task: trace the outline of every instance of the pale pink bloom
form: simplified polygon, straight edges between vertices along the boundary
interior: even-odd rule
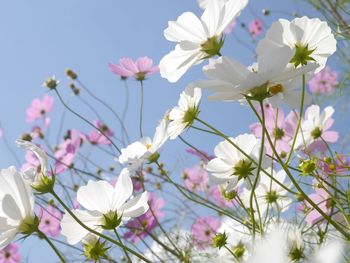
[[[209,178],[208,174],[206,170],[199,166],[195,166],[193,167],[184,169],[182,177],[183,177],[184,181],[184,185],[188,190],[193,191],[205,191]]]
[[[329,95],[333,93],[334,89],[335,86],[339,84],[338,79],[338,75],[336,71],[332,71],[327,65],[326,67],[316,74],[313,77],[308,83],[310,92],[312,93],[325,94]]]
[[[108,65],[111,71],[122,78],[134,77],[137,80],[143,81],[148,75],[150,75],[159,71],[159,67],[157,66],[153,66],[153,61],[149,58],[145,56],[146,57],[140,57],[135,60],[137,61],[134,61],[130,58],[121,58],[119,61],[119,65],[113,64],[114,63],[109,63]]]
[[[32,101],[31,105],[27,108],[26,113],[26,121],[28,122],[32,122],[43,117],[46,118],[46,114],[52,111],[54,100],[54,98],[48,95],[43,95],[45,96],[41,99],[37,98]],[[48,120],[45,120],[46,125],[48,122]]]
[[[317,163],[319,163],[319,166],[324,172],[334,174],[341,175],[349,171],[350,171],[350,156],[345,154],[337,154],[337,155],[334,159],[326,160],[321,160]]]
[[[38,214],[39,220],[40,218],[39,230],[43,232],[45,235],[53,237],[57,237],[60,233],[61,229],[60,224],[63,214],[57,209],[50,205],[46,208],[44,208],[40,207]]]
[[[265,119],[265,125],[268,132],[272,140],[275,144],[275,148],[278,154],[283,156],[281,157],[287,156],[291,148],[290,143],[294,135],[297,123],[297,118],[295,112],[290,112],[286,117],[284,111],[280,108],[274,108],[269,104],[264,105]],[[262,132],[262,127],[259,121],[250,125],[251,132],[258,138],[261,138]],[[273,152],[270,143],[266,142],[265,145],[267,154],[272,155]]]
[[[248,27],[248,30],[250,34],[254,37],[256,37],[263,33],[263,24],[261,20],[256,18],[251,21]]]
[[[114,134],[112,130],[110,130],[108,126],[102,123],[101,121],[97,120],[92,123],[97,127],[102,131],[103,131],[103,134],[97,130],[96,129],[92,131],[87,135],[86,134],[86,139],[93,145],[109,145],[112,143],[105,137],[113,137]]]
[[[197,151],[191,148],[187,148],[189,149],[186,149],[186,152],[192,155],[197,156],[200,160],[206,164],[209,163],[207,162],[211,160],[215,157],[211,155],[210,155],[205,152],[201,150],[200,151],[200,152]]]
[[[314,193],[313,193],[307,196],[326,214],[329,215],[331,212],[330,199],[331,201],[330,196],[327,191],[322,188],[316,188]],[[320,223],[324,221],[324,217],[316,210],[305,200],[305,201],[297,206],[297,211],[301,211],[306,213],[305,220],[309,225],[313,225],[317,223]]]
[[[58,149],[55,153],[55,157],[57,160],[55,163],[55,173],[58,174],[62,173],[71,167],[83,141],[82,136],[79,131],[73,130],[69,130],[68,133],[67,137],[61,145],[59,145]]]
[[[232,207],[236,204],[236,200],[228,200],[225,198],[223,196],[221,192],[220,186],[216,185],[212,187],[211,186],[209,193],[209,194],[214,201],[219,207],[223,208],[227,208],[227,207],[231,208]]]
[[[20,263],[21,261],[21,256],[19,252],[19,245],[14,243],[11,243],[1,250],[0,251],[0,263]]]
[[[157,219],[158,221],[164,216],[164,212],[160,210],[165,204],[165,200],[161,198],[157,198],[154,193],[148,193],[148,202],[150,209],[144,214],[139,217],[132,220],[127,223],[126,226],[129,230],[124,234],[124,238],[129,239],[131,242],[136,243],[142,238],[146,237],[150,231],[152,231],[157,225]]]
[[[201,217],[197,218],[193,225],[191,227],[191,235],[194,243],[198,248],[202,250],[208,247],[212,244],[213,238],[215,235],[220,226],[220,221],[213,217],[208,216],[210,217]]]
[[[41,170],[41,163],[37,156],[36,155],[33,151],[26,151],[25,157],[26,163],[23,164],[21,168],[21,172],[23,172],[31,168],[34,168],[36,172],[40,172]],[[40,144],[39,146],[38,144],[37,146],[41,148]]]

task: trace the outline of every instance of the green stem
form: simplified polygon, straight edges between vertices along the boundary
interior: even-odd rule
[[[302,78],[302,88],[301,101],[299,113],[299,116],[296,129],[294,134],[292,143],[291,148],[285,163],[288,165],[289,162],[293,152],[296,141],[299,131],[301,124],[302,117],[303,113],[304,104],[305,96],[305,76],[303,73]]]
[[[142,126],[143,116],[143,112],[144,96],[144,90],[143,81],[140,81],[141,88],[140,101],[141,99],[140,104],[140,113],[139,126],[140,136],[141,138],[143,137]]]
[[[132,263],[132,261],[126,249],[125,248],[124,244],[122,248],[124,252],[124,253],[126,256],[128,260],[128,263]],[[119,235],[120,234],[118,234],[116,229],[113,229],[115,234],[118,239],[118,240],[122,245],[123,243]]]
[[[65,259],[58,250],[48,237],[42,232],[38,229],[37,232],[40,238],[46,239],[45,240],[50,246],[59,258],[61,262],[68,262]]]
[[[128,247],[124,246],[123,244],[118,242],[107,236],[87,226],[79,219],[61,199],[56,193],[57,192],[52,191],[51,193],[57,200],[71,217],[82,227],[88,231],[112,243],[120,247],[122,247],[126,249],[129,252],[148,263],[153,263],[147,259],[137,252],[133,250]]]

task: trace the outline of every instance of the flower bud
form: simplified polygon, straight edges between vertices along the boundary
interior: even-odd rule
[[[67,76],[73,80],[77,79],[78,77],[78,75],[71,69],[66,69],[65,73],[66,73]]]
[[[214,238],[213,239],[213,247],[221,249],[219,248],[221,248],[227,244],[227,238],[228,238],[225,232],[224,233],[220,233],[216,234]]]
[[[42,86],[47,88],[50,89],[54,89],[58,86],[59,82],[59,81],[55,79],[55,76],[54,76],[47,78],[43,84]]]

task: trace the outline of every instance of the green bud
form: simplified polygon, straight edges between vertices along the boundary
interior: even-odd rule
[[[58,86],[59,82],[59,81],[54,78],[56,77],[49,77],[43,84],[43,86],[49,89],[54,89]]]
[[[74,80],[78,78],[78,75],[71,69],[66,69],[65,74],[66,72],[66,74],[70,79]]]
[[[158,160],[160,156],[161,155],[157,152],[154,153],[148,157],[148,160],[149,164],[154,163],[156,163]]]
[[[302,172],[302,175],[309,175],[313,173],[316,169],[316,165],[315,161],[311,160],[304,160],[300,163],[299,168]]]
[[[33,189],[37,191],[38,194],[44,194],[53,192],[53,190],[55,182],[55,177],[54,175],[50,177],[43,174],[41,174],[37,180],[31,185]]]
[[[227,191],[223,189],[222,188],[221,194],[226,200],[230,201],[236,198],[238,194],[236,190],[228,191]]]
[[[213,37],[207,39],[207,40],[205,43],[201,44],[201,51],[205,52],[207,55],[204,59],[210,58],[216,56],[216,55],[221,56],[221,55],[220,51],[224,43],[224,39],[222,36],[219,41],[217,36],[213,36]]]
[[[103,258],[107,257],[106,252],[108,251],[109,247],[106,247],[106,242],[102,242],[99,240],[95,241],[97,242],[93,242],[89,244],[84,244],[84,255],[85,255],[87,260],[92,260],[96,262],[100,261],[101,258]]]
[[[236,258],[241,259],[244,255],[246,251],[246,249],[243,243],[240,241],[236,246],[232,248],[232,252],[235,256]]]
[[[227,243],[227,238],[228,238],[226,233],[225,232],[223,233],[219,233],[214,236],[213,241],[213,247],[217,248],[221,249],[220,248],[224,247]]]

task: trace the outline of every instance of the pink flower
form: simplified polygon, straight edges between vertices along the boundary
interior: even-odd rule
[[[43,117],[45,118],[44,122],[46,127],[49,121],[49,120],[46,116],[46,114],[52,111],[54,100],[54,98],[48,95],[44,95],[44,96],[41,101],[38,97],[32,101],[31,106],[28,107],[26,111],[26,121],[28,122],[32,122]]]
[[[216,232],[220,226],[220,221],[216,219],[213,217],[198,217],[194,223],[191,227],[191,235],[195,245],[200,249],[204,249],[208,247],[212,244],[212,240],[216,233]]]
[[[56,161],[55,166],[55,170],[56,174],[58,174],[62,173],[68,169],[73,165],[73,162],[79,150],[83,140],[81,135],[79,131],[73,130],[69,130],[67,134],[67,137],[61,145],[59,145],[58,149],[55,153],[55,158],[59,161]]]
[[[99,128],[102,132],[103,130],[103,134],[102,134],[97,130],[95,130],[91,131],[87,136],[86,134],[86,139],[93,145],[109,145],[112,143],[105,137],[111,137],[115,134],[109,128],[108,126],[104,124],[100,121],[97,120],[93,122],[95,126]]]
[[[19,252],[19,245],[17,244],[13,243],[6,246],[6,247],[1,250],[0,251],[0,263],[17,263],[21,262],[21,256]]]
[[[184,169],[183,173],[184,185],[188,190],[193,191],[205,191],[209,178],[208,174],[206,170],[199,166],[195,166],[191,168]]]
[[[22,173],[23,172],[31,168],[33,168],[38,172],[40,172],[41,167],[40,166],[41,164],[39,160],[36,155],[35,155],[33,151],[26,151],[25,157],[26,161],[27,162],[23,164],[21,168]],[[41,148],[40,144],[39,146],[38,144],[37,146]]]
[[[334,90],[334,86],[338,85],[339,84],[338,79],[338,75],[336,71],[332,71],[327,65],[326,67],[316,74],[313,77],[308,83],[310,92],[313,93],[327,94],[328,95],[332,94]]]
[[[41,231],[46,235],[53,237],[57,237],[60,233],[61,229],[60,224],[62,217],[63,216],[61,212],[52,206],[49,205],[46,209],[41,207],[40,208],[38,212],[38,216],[40,220],[39,229]]]
[[[280,108],[274,109],[270,104],[266,104],[264,109],[265,115],[265,122],[266,128],[273,142],[275,142],[275,148],[277,152],[281,157],[285,157],[289,152],[291,147],[290,142],[293,138],[297,123],[297,119],[295,113],[291,112],[285,117],[284,111]],[[261,138],[262,132],[262,125],[258,122],[250,125],[251,132],[258,138]],[[272,155],[273,152],[270,143],[265,144],[267,154]]]
[[[191,148],[187,148],[189,149],[186,149],[186,152],[197,157],[203,162],[206,164],[209,163],[207,162],[211,160],[215,157],[213,156],[212,156],[201,150],[200,151],[200,152],[197,151]]]
[[[319,163],[319,167],[325,172],[330,174],[334,174],[341,175],[349,171],[350,169],[350,157],[349,155],[341,154],[337,154],[335,158],[336,159],[328,158],[330,159],[320,160]]]
[[[165,204],[164,199],[155,197],[157,196],[153,193],[148,193],[149,199],[148,203],[150,208],[146,213],[137,218],[130,221],[126,224],[128,231],[124,234],[124,238],[128,239],[132,242],[136,243],[142,238],[146,237],[150,231],[152,231],[157,225],[157,221],[164,216],[164,212],[160,210]],[[156,218],[155,220],[154,215]]]
[[[131,60],[133,59],[127,58],[121,58],[119,61],[120,66],[112,63],[109,63],[108,65],[111,71],[117,75],[118,75],[123,79],[130,77],[134,77],[135,79],[140,81],[144,80],[147,76],[152,74],[158,72],[159,70],[158,66],[153,66],[153,60],[147,57],[141,57],[136,59],[136,61]]]
[[[223,197],[220,190],[220,186],[214,185],[216,186],[211,187],[209,193],[209,194],[213,199],[216,204],[220,207],[222,208],[233,207],[236,203],[236,201],[234,200],[228,200]]]
[[[250,34],[254,37],[259,36],[263,31],[263,25],[261,20],[256,18],[257,19],[253,19],[250,23],[248,27],[248,30]]]

